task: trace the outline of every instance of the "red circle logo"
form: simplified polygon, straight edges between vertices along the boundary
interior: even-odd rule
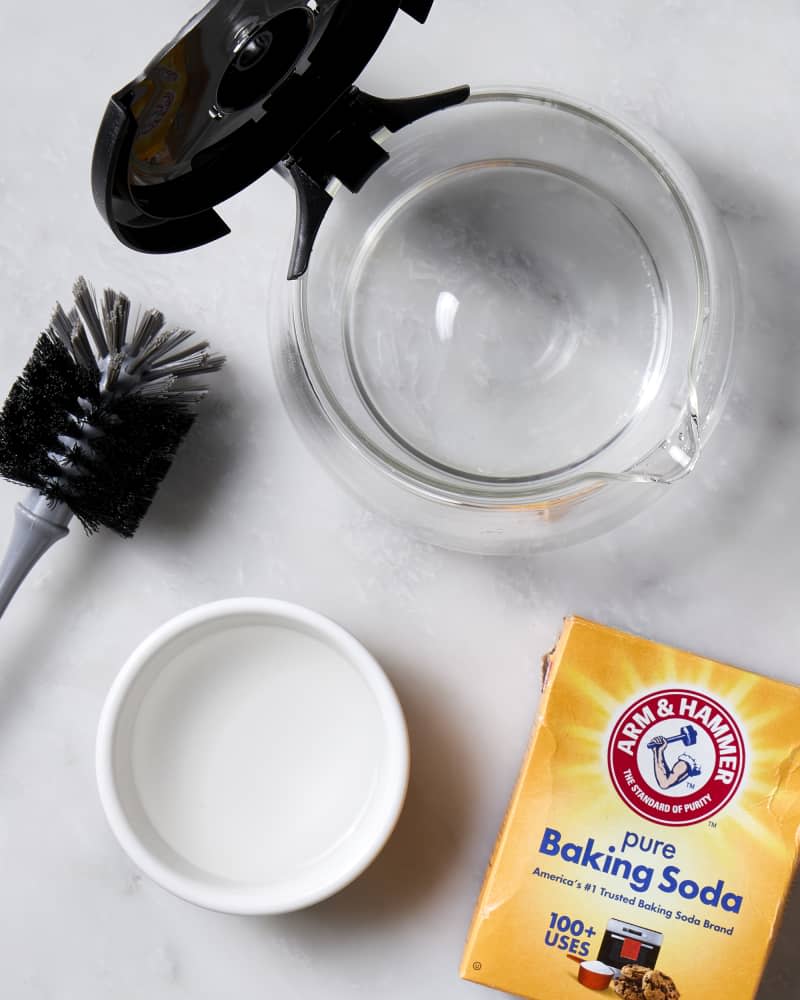
[[[653,692],[641,698],[625,710],[614,725],[608,746],[608,767],[615,789],[626,804],[641,817],[662,825],[687,826],[709,819],[730,802],[740,786],[745,766],[744,740],[738,724],[729,711],[709,696],[694,690],[671,689]]]

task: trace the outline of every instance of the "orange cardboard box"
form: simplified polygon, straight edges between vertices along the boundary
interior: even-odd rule
[[[710,996],[749,1000],[755,995],[796,866],[800,839],[800,689],[579,619],[569,619],[549,663],[537,725],[478,900],[462,963],[462,978],[535,1000],[588,1000],[591,993],[628,1000],[705,1000]]]

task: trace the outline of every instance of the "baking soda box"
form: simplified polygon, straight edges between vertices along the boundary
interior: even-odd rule
[[[795,869],[800,838],[800,689],[578,619],[570,619],[549,659],[538,723],[485,879],[466,946],[461,973],[465,979],[535,1000],[579,1000],[591,991],[628,1000],[705,1000],[710,996],[749,1000],[756,992]]]

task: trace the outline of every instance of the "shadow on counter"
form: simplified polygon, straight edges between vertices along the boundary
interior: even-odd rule
[[[388,673],[404,708],[410,736],[412,762],[409,788],[405,806],[397,826],[382,853],[360,878],[335,896],[310,909],[280,917],[282,928],[290,934],[304,937],[307,947],[317,936],[330,937],[382,931],[389,925],[417,916],[417,911],[439,893],[457,868],[466,835],[471,804],[469,746],[465,745],[464,736],[441,709],[443,693],[432,689],[434,681],[428,678],[423,689],[417,676],[412,685],[405,683],[402,670],[388,666]],[[275,930],[274,918],[260,918],[271,932]]]

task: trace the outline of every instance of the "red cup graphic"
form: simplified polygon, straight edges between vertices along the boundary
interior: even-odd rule
[[[604,990],[608,988],[615,974],[615,970],[599,961],[592,960],[581,962],[578,971],[578,981],[584,986],[593,990]]]

